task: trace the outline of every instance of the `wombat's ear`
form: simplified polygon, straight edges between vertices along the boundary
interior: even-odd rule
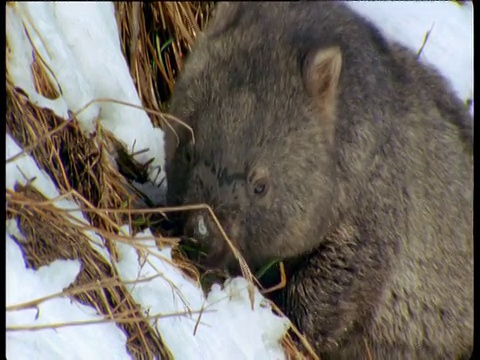
[[[309,54],[306,58],[303,67],[303,78],[306,89],[310,96],[316,99],[316,103],[324,110],[333,109],[335,102],[338,88],[338,84],[342,65],[342,54],[339,46],[334,46],[315,51]]]

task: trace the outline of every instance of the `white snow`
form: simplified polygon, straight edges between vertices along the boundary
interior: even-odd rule
[[[273,315],[270,307],[257,290],[255,295],[254,310],[252,311],[247,289],[248,284],[244,278],[236,278],[226,283],[224,290],[216,285],[205,300],[202,292],[194,282],[187,278],[171,264],[171,248],[158,250],[153,239],[149,242],[142,241],[152,252],[148,261],[140,265],[137,253],[132,246],[120,243],[118,248],[121,259],[117,266],[121,277],[125,280],[134,280],[138,277],[147,278],[157,274],[163,275],[149,281],[129,286],[133,298],[150,314],[194,312],[205,308],[195,335],[194,330],[199,314],[194,313],[190,315],[160,318],[157,323],[157,327],[165,343],[175,356],[175,359],[224,359],[228,353],[230,359],[285,359],[280,342],[289,325],[288,319]],[[149,230],[136,236],[152,236]],[[152,324],[157,322],[152,319]]]
[[[395,40],[417,52],[422,46],[426,33],[431,30],[429,37],[423,49],[420,57],[421,61],[434,66],[449,80],[459,97],[463,100],[471,98],[473,102],[473,4],[469,2],[461,6],[450,1],[346,1],[348,5],[358,13],[369,20],[381,29],[387,38]]]
[[[32,101],[40,106],[52,109],[59,116],[68,119],[67,109],[76,113],[94,99],[102,99],[109,98],[138,106],[142,106],[121,49],[113,3],[109,2],[19,2],[7,7],[7,35],[11,49],[8,65],[8,73],[14,84],[24,90]],[[162,185],[158,192],[164,193],[166,186],[164,167],[164,135],[162,129],[155,129],[146,112],[132,107],[110,102],[92,103],[77,116],[80,124],[85,133],[94,133],[98,121],[128,147],[128,151],[133,153],[148,149],[136,155],[135,159],[141,163],[154,159],[149,168],[149,178],[155,185]],[[30,67],[33,60],[32,47],[23,29],[23,25],[37,50],[54,75],[49,77],[53,83],[59,85],[61,96],[53,101],[35,93]]]
[[[130,359],[126,349],[126,336],[119,328],[112,323],[103,323],[94,325],[85,325],[33,331],[23,330],[6,332],[6,358],[11,359],[77,359]],[[6,307],[23,303],[61,292],[74,281],[80,270],[80,261],[64,260],[58,260],[35,271],[25,267],[23,256],[19,247],[7,231],[6,238]],[[54,324],[77,321],[102,320],[93,308],[75,302],[66,297],[61,297],[42,302],[36,307],[6,312],[6,327],[31,326]],[[14,232],[15,224],[9,224],[10,231]]]
[[[112,98],[139,106],[142,105],[132,80],[129,70],[122,53],[113,4],[109,2],[92,2],[88,3],[78,2],[60,2],[55,4],[53,13],[56,21],[65,39],[66,43],[79,63],[79,68],[95,89],[95,98]],[[146,148],[150,150],[135,157],[142,164],[154,157],[149,177],[157,184],[166,176],[163,170],[164,162],[164,149],[163,132],[159,129],[154,130],[152,123],[145,111],[123,105],[111,103],[102,103],[101,121],[103,126],[126,144],[131,152],[137,152]],[[160,166],[163,172],[157,172]]]
[[[94,98],[111,98],[139,105],[140,101],[121,50],[113,2],[78,2],[74,3],[50,2],[8,3],[6,32],[9,46],[7,56],[8,76],[15,86],[23,89],[34,103],[50,109],[67,120],[69,111],[76,112]],[[246,280],[239,278],[228,280],[222,287],[215,285],[206,298],[196,283],[173,266],[170,248],[157,249],[151,232],[146,231],[136,237],[152,237],[142,241],[143,250],[138,250],[130,243],[118,242],[119,262],[114,264],[123,280],[143,279],[157,275],[149,280],[128,285],[129,291],[145,313],[154,317],[150,321],[158,330],[175,359],[285,359],[280,340],[288,326],[288,320],[273,314],[264,298],[256,291],[253,311],[248,297]],[[426,33],[435,24],[421,58],[439,68],[462,98],[473,96],[473,5],[460,6],[445,2],[349,2],[350,6],[377,24],[387,35],[418,51]],[[104,323],[30,331],[6,331],[7,359],[119,359],[130,358],[126,351],[126,336],[114,323]],[[96,103],[78,117],[85,133],[92,133],[98,121],[133,151],[150,148],[149,152],[136,157],[141,163],[156,157],[150,172],[151,181],[158,185],[164,178],[163,131],[153,128],[145,111],[110,103]],[[33,300],[61,291],[75,280],[81,265],[79,261],[56,261],[37,270],[27,269],[19,245],[23,238],[14,219],[7,221],[6,242],[7,282],[6,296],[7,307]],[[40,303],[39,307],[7,312],[7,327],[93,320],[102,318],[94,309],[63,296]],[[40,169],[32,157],[24,154],[6,164],[6,188],[13,190],[15,183],[25,184],[34,177],[33,186],[49,199],[59,197],[59,191],[46,173]],[[33,59],[32,48],[27,36],[27,32],[35,47],[54,74],[50,79],[61,88],[61,97],[49,100],[36,93],[30,68]],[[78,221],[88,223],[75,202],[70,197],[54,202],[59,208],[79,210],[70,214]],[[99,236],[91,231],[86,231],[96,249],[108,262],[112,261]],[[7,133],[6,138],[6,159],[23,151]],[[201,308],[203,312],[194,336],[194,331]],[[155,166],[162,166],[162,173],[157,177]],[[122,229],[128,234],[130,229],[126,226]],[[161,314],[169,316],[155,318]]]
[[[52,16],[55,4],[51,2],[44,3],[34,2],[29,3],[23,2],[19,2],[12,6],[11,13],[18,11],[18,14],[21,18],[35,47],[40,54],[41,58],[48,64],[54,75],[50,76],[53,83],[60,86],[62,97],[69,110],[76,112],[95,96],[92,85],[85,79],[84,75],[79,69],[77,59],[70,49],[65,43],[65,39],[58,25]],[[94,105],[79,115],[79,119],[87,132],[93,133],[95,129],[95,122],[100,110],[98,105]],[[32,51],[30,43],[23,44],[28,49],[21,52],[29,55],[29,64],[32,60]],[[18,69],[18,73],[22,74],[28,72],[26,68]]]
[[[25,33],[22,19],[17,6],[6,6],[6,16],[7,22],[6,31],[8,40],[10,45],[7,51],[8,69],[9,75],[15,85],[23,89],[29,96],[30,101],[34,104],[43,108],[47,108],[51,110],[60,117],[68,118],[68,109],[66,103],[62,97],[54,100],[48,99],[37,93],[34,87],[34,80],[31,72],[25,69],[29,69],[33,61],[32,48]]]
[[[14,160],[6,163],[6,189],[13,190],[16,183],[22,185],[26,185],[30,180],[35,178],[31,185],[44,196],[49,199],[54,199],[60,196],[60,193],[46,172],[40,169],[34,159],[27,154],[23,154]],[[84,232],[92,241],[92,246],[110,262],[110,256],[107,250],[102,246],[103,242],[101,238],[91,230],[85,230]],[[9,134],[6,134],[6,159],[12,158],[22,152],[22,150]],[[67,198],[63,198],[54,202],[55,206],[62,209],[78,209],[78,205],[71,199]],[[68,213],[79,222],[87,225],[89,224],[82,212],[79,210]]]

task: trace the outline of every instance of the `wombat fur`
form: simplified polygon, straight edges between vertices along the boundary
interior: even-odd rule
[[[418,62],[415,54],[399,45],[388,43],[374,26],[341,3],[318,2],[220,3],[207,31],[200,36],[176,84],[170,112],[193,128],[194,142],[189,130],[178,124],[166,132],[168,203],[176,204],[208,203],[214,210],[228,235],[254,270],[276,257],[294,265],[288,266],[289,282],[276,299],[284,311],[306,336],[322,358],[357,359],[441,359],[467,358],[473,347],[473,123],[465,107],[438,72]],[[192,212],[185,230],[202,242],[208,252],[208,266],[232,267],[236,260],[209,218],[203,217],[208,233],[200,231],[198,212]]]

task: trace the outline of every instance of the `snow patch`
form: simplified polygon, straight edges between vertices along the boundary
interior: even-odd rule
[[[395,40],[417,52],[422,46],[426,33],[431,30],[429,37],[421,53],[420,60],[425,63],[433,66],[443,74],[451,84],[457,94],[462,100],[473,99],[473,5],[470,1],[461,6],[451,1],[347,1],[348,6],[380,28],[383,33],[387,38]]]
[[[255,288],[255,297],[254,310],[252,311],[247,289],[248,283],[244,278],[235,278],[226,282],[223,289],[218,285],[214,285],[206,300],[200,287],[171,264],[171,248],[165,248],[161,250],[156,248],[151,232],[147,230],[137,237],[152,236],[152,241],[142,242],[152,252],[146,259],[139,256],[133,246],[123,243],[118,244],[120,261],[117,265],[121,278],[126,281],[151,277],[155,275],[161,275],[151,280],[128,286],[133,297],[148,314],[181,314],[150,321],[159,330],[165,343],[177,359],[224,359],[227,353],[230,359],[285,359],[285,355],[280,343],[290,324],[289,320],[274,314],[265,298]],[[195,336],[194,331],[199,316],[196,312],[204,308]]]
[[[22,88],[33,103],[41,107],[52,109],[58,116],[69,120],[69,111],[75,113],[83,109],[77,117],[81,128],[88,134],[95,132],[98,120],[105,129],[115,134],[116,138],[124,144],[130,153],[148,150],[135,155],[135,159],[143,164],[152,159],[149,169],[149,178],[155,185],[160,186],[159,193],[164,194],[166,186],[164,166],[165,162],[163,131],[154,127],[145,111],[128,106],[110,102],[94,102],[84,109],[92,100],[106,98],[121,101],[138,106],[142,105],[122,53],[114,9],[113,2],[20,2],[7,6],[7,36],[9,43],[8,75],[16,87]],[[33,58],[33,49],[27,34],[43,60],[53,72],[48,75],[52,83],[56,84],[61,96],[53,100],[43,97],[35,91],[31,69]]]
[[[33,359],[64,359],[68,355],[68,359],[131,359],[126,350],[126,335],[112,323],[52,328],[33,331],[24,330],[16,331],[8,331],[8,327],[48,325],[77,321],[102,320],[93,308],[82,305],[65,297],[61,297],[45,301],[32,308],[6,312],[6,358],[22,360]],[[75,260],[58,260],[37,270],[27,269],[20,248],[7,232],[6,237],[6,307],[16,305],[60,292],[74,282],[80,270],[80,262]]]

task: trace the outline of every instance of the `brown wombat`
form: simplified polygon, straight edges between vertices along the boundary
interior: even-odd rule
[[[230,238],[253,269],[278,257],[287,263],[289,281],[276,300],[323,358],[361,359],[370,354],[375,359],[447,359],[467,357],[473,345],[473,124],[464,106],[438,73],[417,62],[415,54],[399,45],[387,42],[375,27],[341,3],[320,2],[254,3],[220,3],[208,29],[198,40],[175,87],[170,111],[192,127],[196,141],[182,125],[166,133],[168,193],[169,204],[210,203]],[[229,267],[236,262],[225,242],[208,219],[192,211],[185,230],[202,242],[208,253],[208,265]]]

